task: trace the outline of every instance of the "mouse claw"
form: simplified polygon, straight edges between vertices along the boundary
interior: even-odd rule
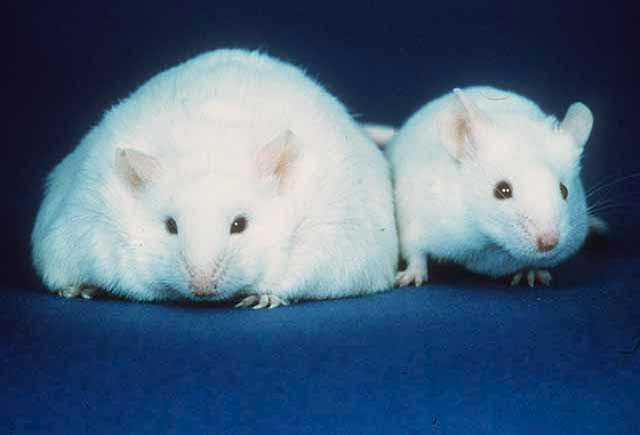
[[[79,296],[80,294],[81,288],[78,286],[69,286],[57,291],[57,295],[66,298],[75,298]]]
[[[515,286],[519,284],[521,282],[523,274],[523,272],[517,272],[513,277],[510,284],[511,286]]]
[[[411,285],[413,282],[417,288],[421,286],[428,281],[428,277],[426,271],[417,270],[409,268],[405,270],[397,273],[396,278],[396,287],[403,287]]]
[[[550,286],[552,280],[552,276],[550,272],[546,270],[538,270],[540,271],[536,271],[536,278],[538,282],[545,286]]]
[[[240,302],[235,305],[236,308],[244,308],[249,307],[253,305],[259,300],[258,296],[252,295],[246,297],[240,301]]]
[[[529,287],[533,288],[535,284],[536,278],[536,272],[533,270],[531,270],[527,272],[527,282]]]
[[[549,286],[552,280],[552,276],[549,271],[545,270],[530,270],[525,272],[523,271],[516,273],[513,277],[511,281],[510,285],[513,286],[519,285],[524,277],[526,277],[526,282],[529,287],[533,288],[537,282],[545,286]]]
[[[266,308],[270,303],[269,298],[267,295],[263,295],[261,296],[260,296],[258,304],[252,307],[255,311],[255,309],[259,309]]]
[[[80,293],[80,297],[86,300],[89,300],[94,298],[99,292],[98,288],[92,287],[83,287]]]
[[[235,305],[236,308],[244,308],[261,309],[265,308],[272,309],[281,306],[286,306],[290,304],[287,301],[279,297],[274,295],[267,295],[253,295],[245,297],[242,301]]]
[[[99,292],[97,288],[89,286],[68,286],[56,292],[58,295],[67,298],[81,298],[87,300],[93,299]]]
[[[276,308],[280,306],[286,306],[290,303],[283,299],[273,296],[272,295],[270,304],[268,308],[271,309]]]

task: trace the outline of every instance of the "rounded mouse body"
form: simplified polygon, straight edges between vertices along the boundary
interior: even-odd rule
[[[593,120],[590,110],[581,103],[573,104],[562,122],[543,113],[536,104],[519,95],[489,87],[473,87],[463,90],[458,89],[429,103],[410,118],[385,149],[392,167],[398,229],[402,256],[407,260],[408,268],[397,276],[398,285],[420,284],[428,279],[427,258],[456,262],[475,272],[496,277],[513,274],[518,281],[523,270],[532,270],[528,277],[529,283],[536,279],[547,284],[551,277],[544,269],[555,266],[576,252],[581,246],[587,234],[588,218],[584,191],[580,178],[580,160],[583,147],[590,133]]]
[[[275,306],[295,300],[331,298],[385,290],[393,283],[397,246],[390,179],[386,160],[336,99],[295,67],[260,53],[240,50],[218,50],[197,57],[157,75],[106,114],[102,120],[51,173],[32,236],[34,266],[50,290],[97,288],[135,300],[222,300],[248,295],[244,305]]]

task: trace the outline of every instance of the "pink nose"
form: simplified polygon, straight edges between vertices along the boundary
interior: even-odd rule
[[[559,239],[558,235],[554,233],[550,233],[541,235],[537,239],[537,248],[539,252],[548,252],[554,249],[558,245]]]
[[[191,290],[194,295],[199,297],[203,297],[211,295],[215,293],[215,286],[205,287],[196,287],[192,285]]]
[[[216,290],[216,284],[209,279],[205,277],[192,277],[190,285],[190,289],[192,293],[196,296],[201,297],[208,296],[214,294]]]
[[[195,296],[202,297],[208,296],[212,293],[207,290],[199,289],[193,289],[192,292]]]

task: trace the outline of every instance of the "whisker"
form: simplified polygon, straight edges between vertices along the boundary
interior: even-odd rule
[[[611,182],[616,179],[616,176],[612,176],[610,175],[604,177],[597,182],[587,190],[585,191],[585,195],[588,196],[597,189],[598,189],[602,186]]]
[[[598,201],[591,205],[587,206],[587,211],[589,211],[600,208],[600,207],[608,205],[615,203],[616,202],[612,199],[605,199]]]
[[[589,210],[589,214],[601,214],[604,212],[609,212],[612,210],[623,210],[625,211],[632,207],[628,204],[610,204],[596,209]]]
[[[640,172],[637,172],[624,176],[602,183],[597,187],[595,187],[589,190],[586,195],[587,198],[602,190],[613,186],[622,182],[627,181],[631,179],[640,178]]]

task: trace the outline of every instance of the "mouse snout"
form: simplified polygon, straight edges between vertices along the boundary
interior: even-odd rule
[[[548,232],[540,234],[536,239],[537,249],[540,252],[548,252],[554,249],[558,244],[559,240],[559,236],[557,232]]]
[[[200,297],[204,297],[213,295],[216,291],[215,286],[203,287],[198,286],[194,286],[192,282],[190,287],[191,291],[195,296]]]
[[[560,228],[557,219],[535,220],[531,218],[527,217],[523,226],[529,243],[534,246],[536,251],[540,253],[547,253],[553,250],[558,246],[560,239]]]
[[[190,290],[195,296],[200,297],[204,297],[212,295],[216,293],[217,284],[213,278],[215,275],[215,273],[208,274],[196,273],[190,273],[190,282],[189,284]]]

